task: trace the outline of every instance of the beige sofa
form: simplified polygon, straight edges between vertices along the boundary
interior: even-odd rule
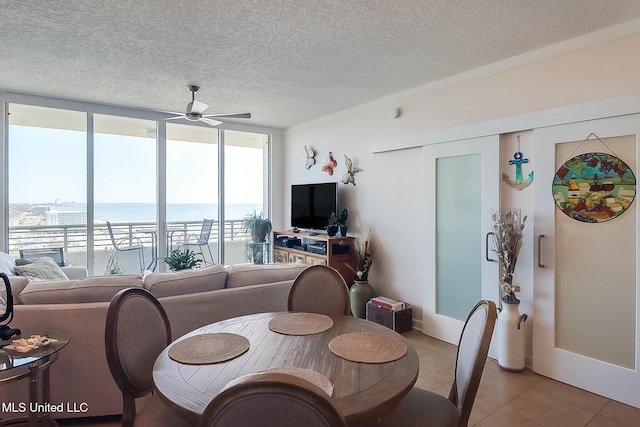
[[[288,294],[294,279],[306,266],[302,264],[276,264],[260,265],[242,264],[230,266],[216,265],[201,269],[166,273],[154,273],[143,278],[135,275],[100,277],[91,277],[79,280],[48,282],[30,282],[20,277],[11,277],[12,288],[16,290],[15,316],[10,326],[25,330],[37,327],[51,327],[67,331],[71,337],[70,343],[60,351],[58,360],[51,366],[51,404],[86,408],[87,412],[54,414],[55,418],[82,417],[118,414],[122,412],[121,394],[111,376],[105,355],[104,340],[106,313],[111,299],[120,289],[137,286],[146,288],[156,296],[166,310],[171,323],[174,339],[198,327],[223,319],[259,312],[286,311]],[[28,403],[28,380],[22,380],[0,386],[0,402]],[[0,413],[0,418],[13,418],[16,414]]]

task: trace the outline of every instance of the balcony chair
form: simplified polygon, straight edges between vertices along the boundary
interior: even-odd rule
[[[295,426],[316,427],[346,427],[347,423],[329,396],[319,387],[301,378],[288,374],[268,372],[261,372],[244,376],[231,381],[219,395],[214,398],[205,410],[197,426],[199,427],[274,426],[291,427]]]
[[[313,265],[300,273],[295,279],[290,291],[288,298],[288,311],[317,313],[330,315],[335,314],[351,315],[350,298],[348,287],[344,279],[337,270],[332,267],[324,265]]]
[[[467,426],[484,367],[497,315],[496,305],[491,301],[481,300],[471,311],[466,321],[459,341],[455,371],[455,377],[448,398],[436,393],[417,388],[413,388],[409,393],[392,412],[378,419],[353,426],[375,426],[402,427],[415,426],[428,427],[432,426],[445,427],[463,427]]]
[[[191,246],[196,246],[198,247],[204,263],[206,267],[206,265],[215,263],[209,244],[209,240],[214,220],[204,219],[203,222],[201,231],[199,236],[195,235],[188,236],[186,240],[179,244],[183,246],[187,249]],[[202,250],[203,245],[207,247],[210,257],[210,263],[206,258]]]
[[[115,239],[111,223],[107,221],[106,222],[110,237],[113,246],[116,251],[125,252],[138,251],[138,255],[140,271],[140,274],[144,274],[145,267],[144,252],[144,247],[141,240],[136,237],[124,237],[117,240]],[[134,239],[139,243],[135,245],[133,243]]]
[[[151,394],[153,387],[152,371],[155,360],[164,348],[171,343],[171,328],[166,312],[154,296],[147,290],[140,288],[128,288],[118,292],[111,301],[107,313],[105,331],[105,346],[107,362],[113,378],[122,393],[123,401],[123,412],[122,423],[123,427],[141,426],[168,427],[178,427],[192,425],[176,414],[154,394],[145,400],[140,409],[136,410],[136,399]]]

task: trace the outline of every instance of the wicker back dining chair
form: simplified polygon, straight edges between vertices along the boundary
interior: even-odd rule
[[[108,365],[114,380],[122,393],[123,401],[123,410],[122,423],[123,427],[140,426],[169,427],[186,426],[191,425],[180,418],[155,395],[146,400],[140,409],[136,410],[136,399],[151,394],[153,387],[152,369],[156,358],[171,341],[171,332],[170,325],[166,312],[154,296],[147,290],[140,288],[127,288],[118,292],[111,301],[107,313],[105,333],[105,346]]]
[[[221,393],[216,396],[206,408],[197,427],[236,427],[240,426],[265,427],[277,426],[282,427],[346,427],[347,423],[329,396],[321,388],[299,377],[284,373],[260,372],[238,378],[229,383]]]
[[[403,399],[393,412],[378,419],[360,425],[365,426],[404,427],[414,426],[427,427],[466,427],[468,423],[483,371],[497,315],[496,305],[492,301],[481,300],[471,311],[466,321],[459,341],[455,371],[455,377],[448,398],[432,392],[418,388],[414,388]]]
[[[288,297],[288,311],[317,313],[330,315],[331,314],[339,314],[350,315],[351,311],[349,290],[345,281],[338,271],[332,267],[324,265],[314,265],[300,272],[294,281]]]

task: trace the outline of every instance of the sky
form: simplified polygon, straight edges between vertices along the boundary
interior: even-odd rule
[[[53,203],[57,199],[66,202],[84,203],[86,199],[86,136],[84,132],[12,125],[9,129],[9,203]],[[95,134],[95,203],[155,203],[156,179],[155,139],[104,134]],[[216,203],[218,194],[217,164],[218,158],[217,144],[189,143],[178,141],[167,141],[167,203]],[[263,151],[255,148],[225,146],[226,173],[225,184],[225,203],[262,203]]]

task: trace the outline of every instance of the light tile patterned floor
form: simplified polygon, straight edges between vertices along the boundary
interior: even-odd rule
[[[550,379],[527,370],[519,373],[508,372],[499,368],[496,360],[488,359],[471,416],[469,425],[480,427],[579,427],[583,426],[596,427],[640,426],[640,410],[603,397]],[[457,347],[414,331],[403,335],[413,344],[420,358],[420,377],[415,385],[447,396],[452,383]]]
[[[519,373],[510,373],[499,368],[495,360],[489,359],[486,364],[481,383],[475,402],[469,425],[480,427],[601,427],[640,426],[640,410],[544,377],[527,370]],[[420,375],[415,385],[447,396],[451,387],[457,347],[414,331],[402,335],[412,343],[420,358]],[[70,426],[115,427],[120,425],[119,419],[111,417],[107,419],[77,420],[59,420],[60,427]]]

